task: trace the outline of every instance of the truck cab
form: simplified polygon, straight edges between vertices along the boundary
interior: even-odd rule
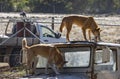
[[[61,34],[59,33],[54,32],[54,30],[50,29],[50,26],[46,26],[40,23],[26,22],[19,21],[14,23],[12,29],[11,27],[11,32],[9,32],[10,28],[9,27],[9,23],[7,27],[6,26],[5,35],[12,38],[17,37],[17,38],[20,37],[37,38],[40,42],[41,43],[53,43],[66,42],[66,41],[65,37],[61,37]]]
[[[55,44],[55,45],[63,54],[66,61],[68,61],[69,62],[64,65],[63,69],[59,70],[60,74],[58,75],[56,75],[50,68],[49,70],[50,74],[48,75],[45,74],[45,70],[46,60],[43,58],[39,56],[39,60],[35,71],[38,76],[34,75],[21,78],[22,79],[28,78],[30,79],[34,78],[35,79],[39,78],[42,79],[75,79],[109,79],[119,79],[120,77],[120,44],[108,43],[100,42],[96,43],[92,42],[80,41],[82,42],[72,42],[68,44],[69,43],[59,44]]]

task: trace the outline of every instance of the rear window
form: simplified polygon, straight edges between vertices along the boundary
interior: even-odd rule
[[[90,47],[79,47],[75,48],[65,48],[61,49],[64,50],[65,60],[69,62],[67,63],[66,63],[65,67],[88,67],[90,63]]]

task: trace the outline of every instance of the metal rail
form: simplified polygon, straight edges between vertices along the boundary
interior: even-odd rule
[[[63,18],[51,17],[45,17],[47,18],[39,17],[23,17],[25,18],[17,17],[0,17],[0,23],[6,23],[10,20],[12,22],[16,22],[24,19],[28,21],[29,22],[31,22],[44,23],[42,24],[46,23],[44,24],[48,23],[52,25],[53,26],[55,25],[53,24],[61,24],[61,19]],[[115,23],[113,24],[99,23],[98,24],[98,25],[105,26],[120,26],[119,22],[116,24]],[[100,21],[98,20],[105,21],[109,21],[113,22],[114,20],[113,19],[109,19],[99,18],[100,19],[96,18],[95,19],[96,21]],[[120,20],[120,19],[115,19],[119,21]],[[56,21],[57,19],[57,23]],[[53,27],[52,27],[52,28],[53,28]]]

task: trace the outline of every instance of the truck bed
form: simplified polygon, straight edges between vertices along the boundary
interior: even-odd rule
[[[0,46],[21,46],[22,45],[22,41],[23,37],[14,37],[12,38],[0,38]],[[39,40],[36,38],[29,37],[28,39],[27,37],[27,41],[28,45],[37,44],[39,43]]]

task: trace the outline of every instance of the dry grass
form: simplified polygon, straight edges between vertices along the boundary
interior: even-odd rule
[[[16,68],[8,71],[0,72],[0,79],[19,79],[21,77],[25,76],[26,74],[24,70],[22,68],[22,70],[18,68]]]
[[[101,32],[101,37],[102,41],[106,42],[119,43],[120,43],[120,32],[119,34],[120,28],[120,23],[119,25],[120,21],[120,17],[118,16],[106,16],[108,17],[102,16],[103,17],[98,16],[93,18],[95,18],[95,20],[102,31]],[[75,25],[73,25],[72,30],[70,34],[70,38],[71,40],[80,41],[84,40],[81,28],[80,28]],[[65,28],[62,34],[64,36],[66,36],[66,30]],[[60,26],[59,24],[58,26]],[[58,27],[57,29],[59,29]],[[88,38],[88,35],[87,36]],[[92,36],[93,38],[93,35]]]
[[[103,24],[103,25],[99,25],[99,26],[101,29],[102,30],[101,35],[102,40],[106,42],[119,43],[120,43],[120,32],[119,34],[120,28],[120,24],[119,24],[120,22],[120,16],[118,15],[114,15],[108,16],[102,15],[96,16],[98,15],[91,15],[96,19],[94,20],[98,23],[96,24]],[[27,14],[28,17],[41,17],[39,18],[43,21],[47,21],[51,22],[47,19],[45,18],[52,17],[56,17],[60,19],[55,20],[55,22],[59,22],[61,23],[62,18],[65,16],[71,16],[69,15],[67,15],[63,14],[65,15],[53,14],[55,15],[51,14]],[[70,39],[73,40],[80,41],[84,40],[83,37],[83,33],[82,35],[81,29],[75,26],[74,25],[70,34]],[[19,17],[19,13],[0,13],[1,17],[3,16],[6,17],[10,17],[8,16],[13,17]],[[55,24],[55,31],[58,31],[59,29],[60,24]],[[63,30],[65,31],[61,34],[64,36],[66,36],[66,30]],[[109,26],[110,25],[117,25],[119,26]],[[4,28],[2,29],[0,28],[2,31],[6,28]],[[71,15],[75,15],[76,14],[71,14]],[[106,25],[104,25],[105,23]],[[107,24],[108,26],[106,26]]]
[[[120,40],[119,42],[120,38],[120,35],[119,30],[120,32],[120,27],[113,27],[115,26],[111,27],[112,26],[108,27],[100,27],[102,31],[101,32],[101,39],[106,42],[119,43],[120,43]],[[71,40],[76,40],[74,41],[80,40],[84,40],[83,37],[83,35],[81,29],[77,27],[73,27],[71,32],[70,35]],[[65,30],[63,34],[65,37],[66,32]],[[93,35],[92,36],[93,38]]]
[[[104,41],[109,42],[119,43],[120,41],[119,42],[120,38],[120,34],[119,30],[120,32],[120,27],[104,27],[103,30],[103,32],[101,32],[101,37]]]

